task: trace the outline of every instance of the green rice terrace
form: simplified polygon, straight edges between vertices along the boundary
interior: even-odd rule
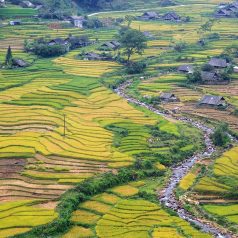
[[[229,238],[238,237],[238,27],[238,2],[213,0],[182,0],[80,1],[50,0],[28,1],[0,0],[0,238],[118,238],[199,238],[220,237]],[[130,48],[132,44],[137,44],[135,48]]]

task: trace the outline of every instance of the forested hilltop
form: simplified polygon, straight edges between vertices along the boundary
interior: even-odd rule
[[[172,0],[160,0],[155,2],[150,0],[149,1],[141,0],[136,1],[134,0],[130,1],[120,0],[122,1],[116,0],[57,0],[59,1],[51,0],[32,0],[31,3],[37,6],[42,6],[39,10],[43,17],[54,18],[59,18],[63,16],[66,17],[72,15],[79,15],[84,14],[88,12],[107,11],[112,10],[124,10],[135,9],[154,6],[169,6],[177,4]],[[9,0],[9,3],[13,4],[20,5],[25,1],[21,0]]]

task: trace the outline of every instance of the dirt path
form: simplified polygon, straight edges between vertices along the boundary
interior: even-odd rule
[[[119,95],[127,100],[127,101],[146,108],[151,111],[168,119],[171,119],[189,124],[199,129],[203,132],[204,137],[205,147],[204,151],[195,154],[175,167],[172,167],[172,175],[164,190],[163,190],[159,196],[159,200],[167,207],[172,209],[177,212],[180,218],[192,223],[196,224],[204,232],[213,234],[214,237],[223,238],[228,238],[233,237],[232,234],[207,221],[203,221],[195,217],[184,209],[180,203],[176,198],[174,193],[176,188],[178,184],[182,179],[190,170],[194,164],[198,161],[211,156],[216,150],[215,146],[214,146],[210,137],[213,132],[213,129],[203,125],[199,122],[196,122],[189,118],[185,117],[179,117],[173,114],[166,114],[150,105],[147,104],[129,96],[126,93],[126,89],[131,85],[132,81],[127,81],[119,86],[115,91]]]
[[[88,17],[94,16],[102,14],[113,13],[123,13],[132,12],[147,11],[151,10],[151,8],[144,8],[140,9],[129,10],[113,11],[107,11],[97,12],[89,14],[88,13]],[[186,5],[181,4],[183,5],[177,5],[173,7],[181,7]]]

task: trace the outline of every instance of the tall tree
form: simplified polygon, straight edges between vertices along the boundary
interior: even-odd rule
[[[147,39],[142,32],[134,29],[127,28],[121,31],[120,32],[119,37],[119,41],[121,44],[121,48],[123,48],[123,54],[127,56],[127,62],[129,62],[131,57],[133,54],[137,54],[142,55],[144,51],[144,50],[147,46]]]
[[[12,60],[13,60],[11,47],[9,45],[7,52],[5,60],[5,65],[10,66],[12,65]]]

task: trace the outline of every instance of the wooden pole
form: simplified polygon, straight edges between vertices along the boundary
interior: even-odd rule
[[[64,113],[64,137],[66,134],[66,115]]]

